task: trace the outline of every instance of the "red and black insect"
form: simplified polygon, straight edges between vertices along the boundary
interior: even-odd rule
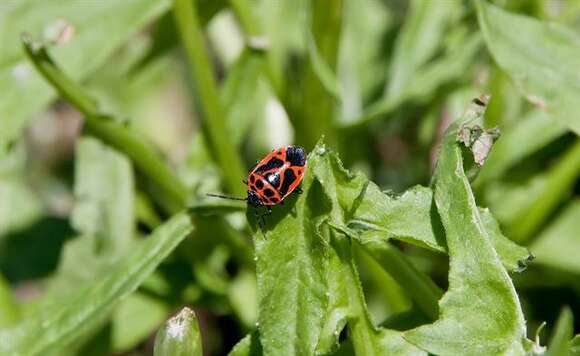
[[[306,167],[307,160],[305,151],[302,147],[294,146],[288,146],[274,150],[255,165],[250,171],[247,180],[242,181],[248,186],[247,198],[239,198],[213,194],[207,194],[210,196],[229,199],[244,200],[250,205],[256,208],[262,206],[266,208],[269,216],[273,205],[283,204],[285,198],[292,193],[300,194],[303,191],[298,187],[303,178]]]

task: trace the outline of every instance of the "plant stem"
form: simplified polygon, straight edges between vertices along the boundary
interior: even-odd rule
[[[576,179],[580,173],[580,140],[577,140],[573,146],[565,153],[561,159],[549,172],[543,190],[534,203],[527,209],[522,212],[519,219],[515,219],[515,222],[508,231],[508,235],[515,241],[522,244],[529,241],[537,230],[571,189]]]
[[[63,72],[52,60],[45,47],[33,42],[27,35],[23,35],[22,40],[26,54],[40,73],[58,92],[66,100],[85,115],[85,124],[90,133],[127,155],[133,162],[138,170],[152,182],[156,189],[155,196],[160,204],[170,213],[174,213],[184,207],[186,203],[186,189],[159,155],[149,146],[145,142],[142,136],[112,118],[102,115],[99,111],[95,101],[86,91]]]
[[[175,0],[173,4],[173,10],[177,26],[187,55],[193,86],[201,121],[201,125],[209,151],[224,177],[227,189],[232,193],[243,194],[245,190],[240,182],[246,175],[240,156],[232,141],[228,139],[227,129],[223,112],[219,98],[216,82],[214,76],[214,71],[204,44],[204,39],[194,1],[190,0]]]
[[[415,268],[398,249],[387,244],[382,243],[373,245],[361,244],[362,250],[373,258],[377,262],[381,265],[384,270],[390,274],[407,293],[407,294],[428,317],[432,320],[436,320],[439,313],[438,301],[443,296],[443,291],[427,276]]]

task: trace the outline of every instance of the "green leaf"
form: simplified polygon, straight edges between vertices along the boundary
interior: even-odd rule
[[[6,149],[6,145],[16,139],[30,119],[56,96],[54,90],[32,69],[25,56],[20,43],[20,33],[26,31],[51,42],[58,42],[54,46],[55,57],[75,80],[84,80],[109,57],[111,53],[137,31],[168,9],[169,0],[139,0],[124,2],[109,0],[88,4],[74,0],[60,0],[56,2],[22,1],[16,2],[14,6],[7,6],[3,11],[0,23],[0,90],[3,94],[0,98],[0,123],[0,153]],[[58,37],[67,31],[72,34],[69,41],[59,41]]]
[[[482,217],[475,203],[475,199],[464,171],[461,146],[457,143],[457,136],[460,125],[472,125],[483,115],[484,107],[480,101],[474,101],[462,119],[456,121],[447,129],[434,175],[434,199],[445,230],[450,259],[449,289],[440,301],[440,319],[433,324],[420,327],[407,332],[403,335],[407,340],[427,351],[436,354],[523,354],[526,333],[525,322],[516,292],[511,280],[492,244],[492,240],[485,228]]]
[[[331,254],[328,279],[329,303],[329,310],[317,349],[317,354],[326,354],[337,349],[340,331],[348,323],[349,337],[356,355],[425,355],[427,354],[404,340],[400,332],[381,328],[376,328],[372,323],[368,314],[361,285],[352,255],[352,248],[350,239],[342,234],[336,234],[332,239],[331,243],[333,247]]]
[[[569,307],[564,307],[559,316],[553,332],[552,333],[546,354],[546,356],[566,356],[570,355],[570,340],[573,335],[573,314]]]
[[[338,337],[343,327],[347,324],[349,329],[350,340],[356,353],[365,355],[386,354],[423,354],[422,352],[403,340],[400,333],[385,329],[377,329],[372,323],[369,317],[353,257],[350,238],[344,234],[330,232],[330,243],[332,248],[328,252],[330,256],[326,280],[328,285],[328,311],[316,351],[320,354],[325,354],[336,349],[338,342]],[[363,193],[366,186],[358,183],[364,183],[364,178],[360,174],[357,179],[349,174],[343,167],[336,154],[327,151],[323,144],[319,143],[311,155],[309,162],[309,170],[316,178],[311,190],[317,194],[325,194],[311,203],[323,202],[323,209],[328,216],[329,222],[333,225],[344,226],[346,220],[353,213],[357,197]],[[330,206],[324,206],[326,201],[330,202]]]
[[[570,354],[574,356],[576,356],[580,355],[580,334],[577,334],[570,342]]]
[[[323,241],[316,228],[318,213],[323,198],[318,181],[312,189],[314,177],[308,169],[302,184],[303,193],[299,199],[288,198],[285,206],[275,210],[268,218],[264,236],[258,233],[254,237],[259,306],[258,311],[258,322],[261,342],[265,354],[276,355],[289,355],[293,354],[308,355],[313,354],[321,328],[328,298],[325,293],[329,246]],[[310,160],[309,166],[316,165],[316,160]],[[253,220],[253,215],[248,218]]]
[[[228,356],[261,356],[263,353],[262,348],[260,343],[259,334],[256,330],[246,336],[236,344],[232,350],[228,354]]]
[[[296,200],[290,198],[268,218],[263,237],[258,233],[255,237],[259,302],[258,321],[261,343],[266,354],[300,354],[327,353],[335,349],[341,329],[348,324],[353,336],[352,341],[355,348],[364,354],[369,352],[381,354],[387,350],[404,353],[421,352],[403,340],[398,332],[375,328],[369,319],[356,270],[353,263],[349,238],[341,234],[338,238],[322,224],[327,220],[336,225],[345,225],[341,200],[355,197],[360,194],[349,186],[340,186],[343,182],[335,177],[342,177],[344,170],[336,171],[336,157],[320,142],[309,156],[308,169],[302,184],[303,194]]]
[[[42,309],[13,328],[0,330],[0,354],[12,354],[33,355],[50,351],[48,350],[60,351],[92,328],[102,315],[108,315],[119,301],[137,288],[142,282],[193,229],[190,219],[186,214],[178,214],[156,229],[149,238],[140,242],[133,250],[101,276],[89,285],[79,286],[78,290],[69,297],[63,298],[54,305]]]
[[[433,205],[433,194],[430,188],[418,186],[412,188],[399,196],[385,194],[374,183],[370,182],[361,173],[352,175],[344,170],[336,157],[330,162],[334,167],[334,172],[344,172],[340,175],[336,174],[335,178],[341,182],[338,186],[340,193],[340,205],[344,211],[348,212],[347,225],[361,233],[360,240],[364,244],[368,241],[376,242],[378,237],[382,237],[386,241],[392,238],[440,252],[447,252],[443,228]],[[522,263],[529,258],[530,254],[525,248],[517,245],[502,234],[497,223],[489,211],[485,210],[482,214],[484,226],[492,238],[492,242],[506,268],[513,270],[518,270],[522,268]]]
[[[184,307],[177,315],[169,319],[157,334],[155,341],[154,352],[154,356],[203,356],[202,344],[198,321],[193,310]]]
[[[578,257],[580,254],[580,248],[577,237],[577,228],[580,217],[580,200],[574,200],[565,207],[563,211],[540,235],[532,244],[530,248],[536,257],[536,263],[564,271],[568,271],[576,274],[580,274],[580,261]]]
[[[476,4],[479,23],[482,32],[488,49],[500,67],[511,76],[526,96],[528,100],[547,112],[550,116],[576,133],[580,135],[580,121],[576,114],[577,103],[580,96],[580,75],[576,69],[580,66],[580,36],[573,30],[559,24],[543,22],[526,16],[512,14],[486,2],[478,0]]]

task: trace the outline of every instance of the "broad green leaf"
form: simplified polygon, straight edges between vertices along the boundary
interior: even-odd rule
[[[573,314],[569,307],[565,307],[561,311],[548,345],[548,349],[545,355],[548,356],[566,356],[570,355],[570,340],[573,335]]]
[[[317,164],[309,163],[309,170],[313,172],[329,198],[331,203],[328,221],[332,227],[357,239],[366,248],[371,245],[368,240],[372,234],[382,234],[390,237],[411,236],[417,240],[419,245],[423,244],[424,235],[429,237],[429,233],[422,230],[431,229],[431,225],[427,224],[414,231],[417,219],[405,219],[402,213],[406,211],[412,215],[418,212],[423,221],[432,221],[429,213],[432,202],[431,198],[423,204],[423,209],[418,209],[421,205],[414,206],[410,205],[402,209],[395,201],[389,199],[361,174],[352,174],[345,169],[335,153],[327,151],[323,145],[319,144],[314,151],[320,157],[315,160]],[[415,286],[419,285],[428,289],[432,285],[424,286],[429,282],[416,275],[417,271],[408,267],[409,274],[395,273],[391,269],[385,268],[391,275],[422,306],[425,306],[426,314],[432,317],[436,317],[436,310],[431,306],[436,305],[437,298],[430,298],[434,294],[418,294]],[[392,212],[393,219],[387,219],[383,229],[376,232],[369,232],[368,225],[360,237],[357,232],[347,226],[351,221],[356,221],[355,225],[363,221],[368,224],[369,220],[359,219],[356,215],[362,212],[374,217],[373,213],[382,212],[388,214]],[[335,326],[326,328],[337,330],[344,326],[347,315],[344,308],[334,307],[333,312],[343,316],[334,315],[333,319]],[[382,262],[386,255],[378,253],[380,247],[376,246],[369,248],[377,253],[370,253],[377,261]],[[380,196],[376,201],[367,200],[368,196],[373,196],[373,192]],[[379,244],[385,245],[388,249],[388,237],[381,240]],[[323,341],[324,345],[323,350],[331,345],[330,341]],[[394,231],[393,235],[388,235],[384,232]],[[410,282],[406,281],[412,278],[419,278]],[[428,212],[422,217],[423,210]],[[329,280],[336,277],[330,275]]]
[[[154,356],[203,356],[202,344],[198,321],[193,310],[184,307],[177,315],[169,319],[161,329],[159,330],[155,339]]]
[[[136,245],[133,250],[104,273],[87,285],[81,286],[71,295],[63,298],[54,305],[43,309],[32,315],[13,328],[0,330],[0,354],[21,355],[33,355],[45,353],[51,350],[57,352],[62,350],[94,326],[94,322],[99,321],[101,315],[108,315],[121,299],[125,297],[137,288],[142,282],[193,229],[190,219],[186,214],[178,214],[156,229],[150,237]]]
[[[492,179],[500,176],[516,163],[535,152],[566,132],[565,127],[559,123],[555,123],[549,119],[545,112],[538,110],[533,110],[529,114],[522,118],[513,126],[506,129],[502,129],[500,138],[494,144],[493,149],[477,177],[476,184],[485,183]]]
[[[497,221],[491,213],[489,209],[485,208],[486,209],[479,208],[479,214],[483,225],[487,233],[494,248],[505,268],[510,271],[521,272],[526,268],[528,263],[534,259],[534,256],[528,249],[517,244],[508,238],[503,234]]]
[[[263,233],[257,232],[254,238],[259,303],[258,312],[258,322],[261,342],[265,355],[312,355],[316,346],[327,304],[326,285],[326,274],[328,262],[328,246],[317,232],[317,225],[322,202],[320,186],[308,169],[302,184],[303,194],[296,200],[292,197],[288,198],[285,205],[268,217],[266,228]],[[317,164],[312,159],[308,165]],[[311,188],[315,181],[316,189]],[[249,214],[249,219],[254,220],[253,216]]]
[[[17,138],[29,120],[55,97],[55,92],[29,64],[21,47],[20,36],[22,32],[30,32],[37,38],[42,38],[52,42],[56,41],[53,52],[58,62],[77,80],[85,79],[108,58],[111,53],[133,34],[168,9],[169,0],[138,0],[123,2],[109,0],[89,3],[73,0],[62,0],[48,2],[36,0],[14,2],[12,6],[5,6],[0,17],[0,90],[3,94],[0,100],[0,152],[4,151],[7,144]]]
[[[525,341],[526,333],[525,322],[514,286],[497,253],[494,249],[490,235],[486,230],[463,167],[462,149],[457,141],[458,130],[461,124],[472,125],[477,123],[484,111],[481,101],[474,101],[462,119],[454,122],[446,131],[434,176],[434,200],[444,228],[450,257],[449,289],[440,302],[440,319],[433,324],[420,327],[404,333],[404,337],[410,342],[431,353],[440,354],[523,354],[526,346]]]
[[[291,202],[296,213],[288,212],[279,222],[280,216],[274,213],[271,219],[275,221],[275,228],[265,231],[266,240],[256,236],[256,247],[259,299],[259,327],[261,340],[265,354],[296,354],[328,353],[336,347],[340,331],[348,323],[355,348],[363,354],[381,354],[391,352],[406,354],[420,351],[404,341],[398,332],[376,329],[370,321],[353,261],[349,238],[343,235],[329,242],[328,234],[321,224],[326,219],[344,223],[342,208],[339,202],[340,182],[333,179],[334,174],[343,174],[332,171],[338,167],[332,166],[335,156],[320,143],[309,156],[308,170],[303,183],[303,193],[295,203]]]
[[[326,354],[335,350],[338,345],[338,337],[343,327],[347,324],[349,332],[349,340],[353,345],[354,352],[358,355],[426,355],[426,353],[404,340],[400,332],[382,328],[376,328],[372,323],[368,314],[364,297],[352,255],[352,248],[350,239],[345,235],[338,233],[333,237],[331,242],[332,246],[328,279],[329,305],[329,312],[323,328],[321,338],[317,347],[317,353]]]
[[[580,218],[580,201],[574,199],[564,210],[540,235],[532,244],[530,248],[536,257],[537,263],[543,265],[551,267],[559,270],[568,271],[573,273],[580,274],[580,260],[578,257],[580,254],[580,245],[578,241],[578,222]]]
[[[385,329],[377,329],[372,323],[368,314],[364,297],[353,258],[350,238],[344,234],[330,232],[330,243],[332,247],[328,252],[330,256],[327,275],[328,309],[319,342],[317,346],[317,353],[325,354],[336,349],[339,334],[346,324],[348,324],[350,340],[356,353],[366,355],[395,354],[423,354],[423,352],[403,340],[399,332]],[[344,203],[348,201],[353,206],[353,202],[364,190],[365,185],[359,185],[359,192],[354,192],[353,187],[357,181],[349,185],[349,178],[354,178],[345,171],[335,153],[327,152],[323,143],[319,143],[311,155],[309,163],[309,171],[317,178],[310,189],[319,195],[324,194],[316,200],[325,206],[328,221],[333,225],[346,225],[346,219],[353,213],[353,209],[345,209]],[[331,204],[328,207],[326,201]]]
[[[342,235],[331,243],[329,239],[329,230],[321,225],[326,219],[339,225],[345,225],[342,207],[338,200],[352,198],[348,186],[341,191],[341,180],[334,180],[334,175],[342,176],[343,171],[335,172],[335,156],[320,142],[309,156],[307,173],[302,184],[303,194],[296,200],[289,198],[286,204],[269,216],[263,238],[258,232],[255,237],[259,300],[258,321],[261,343],[266,354],[300,354],[327,353],[335,349],[341,329],[348,323],[356,348],[363,352],[383,353],[387,350],[406,352],[419,351],[404,341],[398,332],[376,329],[368,317],[360,283],[352,260],[349,237]]]
[[[393,238],[441,252],[446,252],[447,248],[441,223],[433,205],[433,194],[430,188],[418,186],[412,188],[399,196],[388,195],[383,192],[362,174],[352,174],[344,169],[335,154],[329,153],[329,164],[333,167],[326,170],[333,174],[323,179],[332,179],[337,180],[338,202],[345,216],[344,220],[349,227],[361,232],[360,239],[364,243],[367,238],[376,242],[377,236],[381,236],[386,240]],[[497,223],[491,214],[487,211],[483,214],[485,218],[483,222],[502,261],[509,270],[518,270],[522,268],[522,263],[529,259],[529,252],[506,238],[501,232]],[[333,220],[338,223],[343,220]]]
[[[232,350],[228,354],[228,356],[261,356],[263,353],[262,348],[260,343],[259,334],[256,330],[246,336],[236,344]]]
[[[501,68],[508,73],[521,89],[528,100],[547,112],[550,116],[576,133],[580,135],[580,121],[576,114],[577,103],[580,96],[580,74],[577,70],[580,65],[580,37],[577,33],[566,27],[555,23],[544,22],[528,17],[509,13],[497,6],[478,0],[476,2],[479,25],[490,53]]]
[[[393,58],[389,70],[389,78],[386,90],[386,95],[395,96],[404,91],[406,86],[411,82],[416,70],[429,60],[437,50],[446,29],[452,19],[456,17],[461,8],[458,2],[449,2],[439,3],[435,1],[412,0],[409,4],[409,8],[405,22],[398,34],[395,44]]]

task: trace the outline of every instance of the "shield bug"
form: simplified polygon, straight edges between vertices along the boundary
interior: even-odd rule
[[[247,197],[243,198],[233,197],[215,194],[208,194],[208,196],[237,200],[244,200],[251,206],[257,208],[263,205],[267,210],[267,216],[271,213],[272,206],[283,204],[285,198],[292,193],[300,194],[303,191],[298,187],[302,180],[305,172],[307,161],[306,152],[302,147],[294,146],[288,146],[280,148],[274,150],[257,163],[249,172],[248,179],[243,181],[247,186]]]

